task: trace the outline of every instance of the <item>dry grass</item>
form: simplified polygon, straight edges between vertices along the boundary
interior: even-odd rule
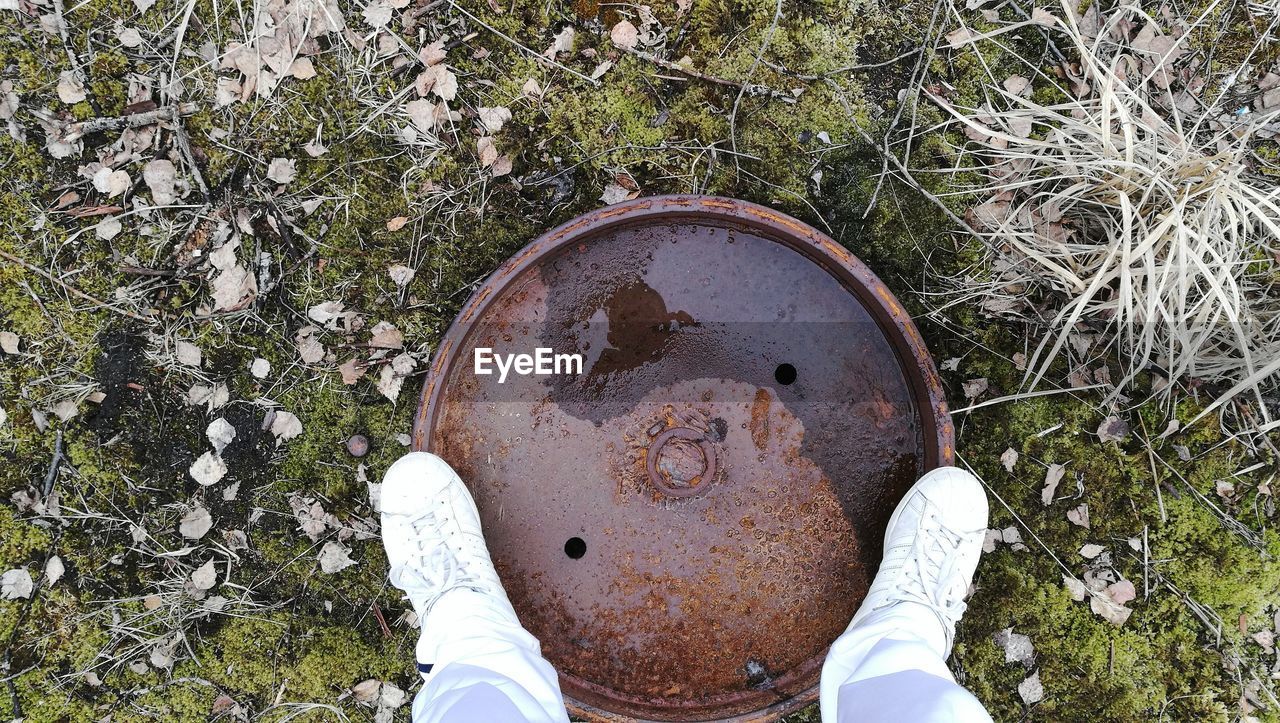
[[[1157,374],[1151,393],[1167,397],[1189,383],[1208,382],[1218,389],[1210,410],[1246,391],[1259,401],[1260,427],[1275,427],[1261,398],[1276,386],[1280,363],[1280,192],[1274,180],[1263,176],[1255,153],[1262,137],[1272,133],[1280,108],[1240,107],[1238,95],[1250,68],[1246,63],[1224,84],[1205,77],[1206,62],[1186,46],[1201,19],[1169,23],[1130,5],[1099,13],[1096,5],[1081,18],[1066,2],[1058,16],[1038,10],[1032,18],[982,35],[965,27],[947,37],[956,49],[997,41],[1008,31],[1037,27],[1066,58],[1055,77],[1029,62],[1027,77],[991,78],[981,108],[965,108],[933,95],[970,142],[958,148],[954,179],[979,178],[953,192],[980,197],[968,220],[984,243],[982,260],[958,281],[959,295],[994,313],[1029,319],[1046,330],[1027,362],[1026,386],[1038,385],[1061,356],[1082,356],[1091,347],[1120,361],[1112,402],[1135,392],[1140,373]]]

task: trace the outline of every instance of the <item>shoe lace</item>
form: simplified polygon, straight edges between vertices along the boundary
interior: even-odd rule
[[[966,607],[965,598],[968,592],[968,576],[960,571],[967,569],[968,550],[974,546],[964,544],[973,533],[957,532],[942,524],[932,509],[926,509],[924,516],[925,528],[918,533],[904,562],[902,573],[907,584],[900,585],[893,596],[894,602],[903,600],[922,604],[935,612],[949,629],[962,617]]]
[[[457,555],[453,546],[446,541],[449,536],[444,533],[449,520],[434,507],[409,519],[408,526],[412,533],[412,541],[419,553],[411,559],[411,564],[397,566],[390,571],[389,576],[393,584],[403,589],[415,588],[428,591],[433,599],[452,589],[477,586],[481,579],[469,569],[463,556]]]

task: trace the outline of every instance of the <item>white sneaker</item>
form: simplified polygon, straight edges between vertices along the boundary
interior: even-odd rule
[[[868,594],[850,624],[850,629],[874,614],[899,606],[922,606],[933,613],[941,627],[943,646],[938,652],[944,660],[950,653],[957,623],[966,609],[965,600],[981,553],[988,519],[988,502],[980,482],[968,472],[954,467],[943,467],[928,472],[906,494],[891,517],[886,530],[883,559]],[[921,636],[930,641],[939,640],[935,634]],[[928,620],[928,614],[913,617]]]
[[[419,667],[425,676],[430,670],[430,662],[421,659],[427,633],[425,619],[435,603],[447,592],[457,589],[471,589],[492,597],[515,616],[487,550],[476,505],[466,486],[450,466],[436,455],[414,451],[397,460],[385,474],[381,494],[381,524],[383,544],[388,558],[390,582],[405,593],[423,625],[423,639],[419,643]]]

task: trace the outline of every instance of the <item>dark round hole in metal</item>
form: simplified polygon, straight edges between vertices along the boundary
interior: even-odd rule
[[[803,223],[765,207],[721,197],[672,196],[638,199],[590,212],[544,234],[503,264],[472,296],[439,344],[425,382],[414,430],[414,448],[439,454],[458,471],[475,497],[489,550],[513,607],[557,671],[571,713],[593,721],[773,721],[816,700],[822,661],[864,597],[879,564],[884,529],[897,501],[921,473],[953,461],[953,431],[936,369],[912,321],[883,282],[835,241]],[[483,347],[508,356],[544,348],[583,355],[581,374],[477,376],[474,353]],[[804,395],[786,391],[775,374],[780,358],[805,369]],[[593,530],[591,555],[560,555],[567,530]]]
[[[797,370],[792,364],[784,363],[777,366],[774,372],[774,378],[779,384],[786,385],[791,385],[797,380]]]
[[[572,537],[567,540],[564,545],[564,552],[569,558],[577,560],[582,558],[586,553],[586,543],[581,537]]]

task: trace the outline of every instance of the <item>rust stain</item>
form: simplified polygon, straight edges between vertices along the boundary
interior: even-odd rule
[[[769,414],[772,398],[768,391],[762,388],[757,391],[754,397],[750,412],[750,430],[751,438],[756,448],[763,451],[767,447],[769,439]]]

